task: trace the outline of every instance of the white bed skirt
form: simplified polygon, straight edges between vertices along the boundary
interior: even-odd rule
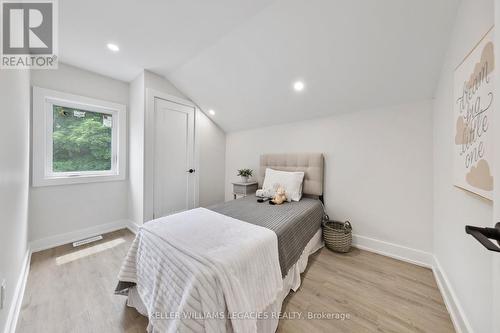
[[[296,264],[291,267],[283,280],[283,289],[277,298],[275,302],[271,304],[266,308],[265,312],[268,313],[267,319],[261,319],[257,321],[257,332],[262,333],[270,333],[276,331],[279,322],[278,315],[281,310],[283,301],[289,293],[290,290],[297,291],[301,284],[301,279],[300,274],[304,272],[307,266],[309,256],[319,250],[324,246],[321,229],[319,229],[307,244],[302,254]],[[140,313],[145,316],[147,316],[147,311],[140,298],[135,287],[129,289],[127,304],[128,306],[133,307]],[[231,325],[227,325],[227,326],[231,332]]]

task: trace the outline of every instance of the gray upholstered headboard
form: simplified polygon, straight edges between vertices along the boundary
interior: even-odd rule
[[[288,154],[265,154],[260,156],[260,167],[258,180],[260,188],[262,185],[266,168],[284,171],[304,171],[303,193],[308,195],[323,196],[324,160],[322,153],[290,153]]]

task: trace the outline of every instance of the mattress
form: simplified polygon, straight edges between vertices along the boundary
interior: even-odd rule
[[[290,268],[298,261],[307,244],[321,227],[322,218],[324,213],[322,203],[317,199],[304,197],[299,202],[286,202],[281,205],[270,205],[269,202],[259,203],[255,195],[251,195],[243,198],[208,207],[209,209],[224,215],[267,228],[275,232],[278,239],[278,249],[280,266],[282,277],[285,277]]]
[[[290,269],[287,274],[283,279],[283,288],[274,302],[267,307],[264,311],[267,315],[257,321],[257,332],[261,333],[270,332],[275,332],[278,326],[279,318],[280,317],[275,315],[281,313],[283,301],[290,291],[290,290],[297,291],[301,283],[301,276],[300,274],[304,272],[307,266],[309,256],[323,247],[322,230],[319,229],[307,244],[298,260]],[[135,308],[140,313],[145,316],[148,316],[147,311],[139,295],[135,286],[130,288],[128,295],[127,305]],[[232,332],[233,330],[230,321],[226,321],[226,332]],[[203,309],[199,309],[200,314]]]

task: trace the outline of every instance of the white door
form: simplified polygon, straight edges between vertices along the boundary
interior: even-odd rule
[[[194,123],[195,111],[194,107],[188,106],[155,97],[154,120],[154,157],[153,208],[153,219],[189,209],[194,208],[195,204],[195,179],[194,158]]]

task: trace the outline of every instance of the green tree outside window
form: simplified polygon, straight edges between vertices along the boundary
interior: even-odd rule
[[[53,172],[60,172],[89,171],[107,171],[111,170],[112,164],[112,115],[53,105]]]

